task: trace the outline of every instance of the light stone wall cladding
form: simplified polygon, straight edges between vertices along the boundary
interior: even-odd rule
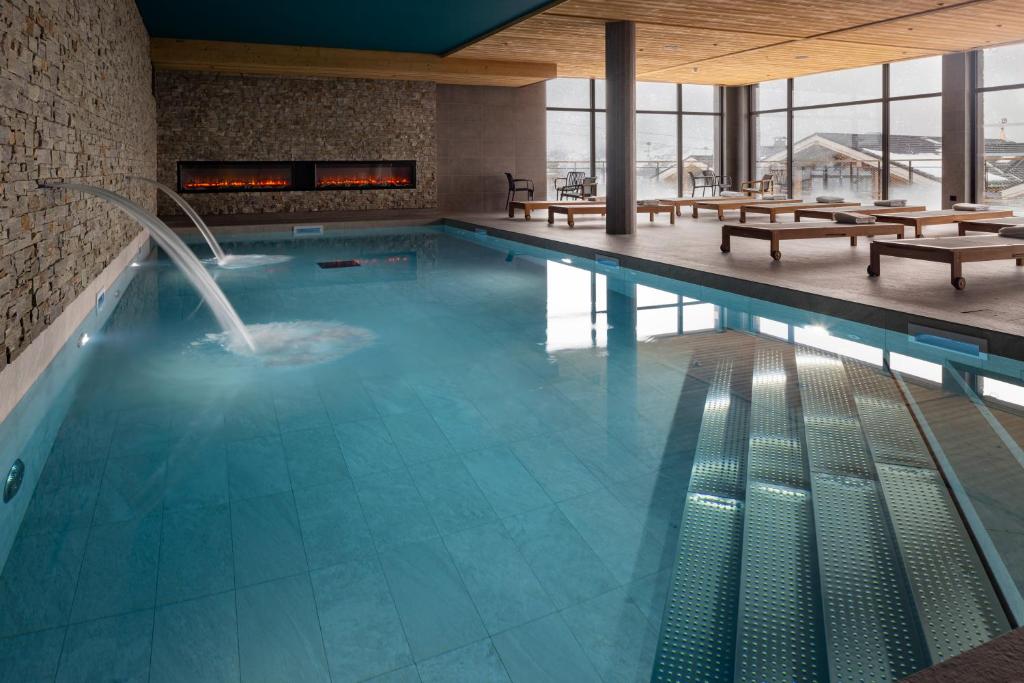
[[[37,189],[39,180],[72,179],[101,186],[122,193],[151,210],[156,206],[153,189],[126,181],[126,175],[154,175],[156,167],[156,112],[152,94],[148,36],[133,0],[0,0],[0,321],[0,371],[15,359],[136,236],[140,228],[129,218],[102,201],[77,194]]]
[[[298,192],[260,192],[189,194],[185,197],[202,214],[240,214],[301,211],[437,207],[436,84],[423,82],[318,78],[243,76],[157,70],[154,80],[158,114],[158,179],[176,188],[177,161],[196,160],[258,161],[415,159],[417,163],[417,188],[410,190],[386,190]],[[159,205],[161,214],[178,214],[177,207],[163,196]]]

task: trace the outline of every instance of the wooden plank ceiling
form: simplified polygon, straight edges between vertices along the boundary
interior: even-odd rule
[[[453,52],[450,58],[556,64],[559,77],[604,77],[604,23],[613,20],[637,21],[637,71],[639,80],[736,85],[934,55],[1024,40],[1024,13],[1019,0],[849,0],[843,4],[822,0],[788,0],[785,4],[748,0],[567,0]]]

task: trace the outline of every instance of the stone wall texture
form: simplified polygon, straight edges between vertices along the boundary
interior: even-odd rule
[[[177,162],[189,160],[254,161],[415,159],[417,163],[417,188],[409,190],[390,190],[189,194],[186,199],[202,214],[237,214],[331,210],[436,208],[437,145],[435,84],[423,82],[221,75],[195,72],[157,71],[154,78],[158,117],[158,179],[174,188],[177,183]],[[177,207],[164,197],[160,197],[160,214],[177,215]]]
[[[516,177],[533,179],[536,188],[535,199],[546,198],[546,92],[544,82],[533,85],[517,88],[476,86],[438,85],[437,93],[439,162],[438,167],[438,199],[440,210],[447,211],[495,212],[504,210],[507,194],[506,170]]]
[[[69,304],[138,233],[138,225],[106,203],[74,193],[38,189],[38,181],[69,179],[99,185],[123,194],[151,209],[156,208],[153,189],[127,180],[128,175],[154,175],[156,168],[156,113],[152,94],[148,36],[133,0],[0,0],[0,261],[0,371],[8,364]]]

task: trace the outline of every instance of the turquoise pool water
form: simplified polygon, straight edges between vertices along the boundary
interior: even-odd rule
[[[65,351],[79,367],[49,402],[64,405],[25,442],[49,453],[33,488],[0,578],[0,680],[303,681],[759,681],[892,680],[986,641],[1017,623],[1022,563],[1007,551],[1024,537],[1020,498],[1021,365],[924,335],[880,330],[453,229],[373,230],[317,240],[238,242],[229,252],[289,254],[294,260],[265,268],[214,272],[244,321],[279,339],[274,323],[340,322],[354,333],[258,360],[228,353],[213,339],[215,323],[180,275],[163,262],[142,264],[107,324],[84,347]],[[347,260],[361,266],[324,269],[317,262]],[[954,496],[974,530],[966,532]]]

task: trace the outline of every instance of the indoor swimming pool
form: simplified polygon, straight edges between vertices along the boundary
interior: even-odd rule
[[[885,330],[541,249],[447,226],[338,232],[314,238],[271,235],[223,243],[227,252],[292,256],[260,268],[208,269],[265,351],[256,355],[232,350],[197,294],[164,257],[140,262],[106,298],[106,324],[77,335],[0,429],[0,462],[25,461],[25,480],[0,521],[0,680],[299,681],[889,681],[950,657],[1006,632],[1024,616],[1024,502],[1024,363],[988,354],[982,342],[928,328]]]

